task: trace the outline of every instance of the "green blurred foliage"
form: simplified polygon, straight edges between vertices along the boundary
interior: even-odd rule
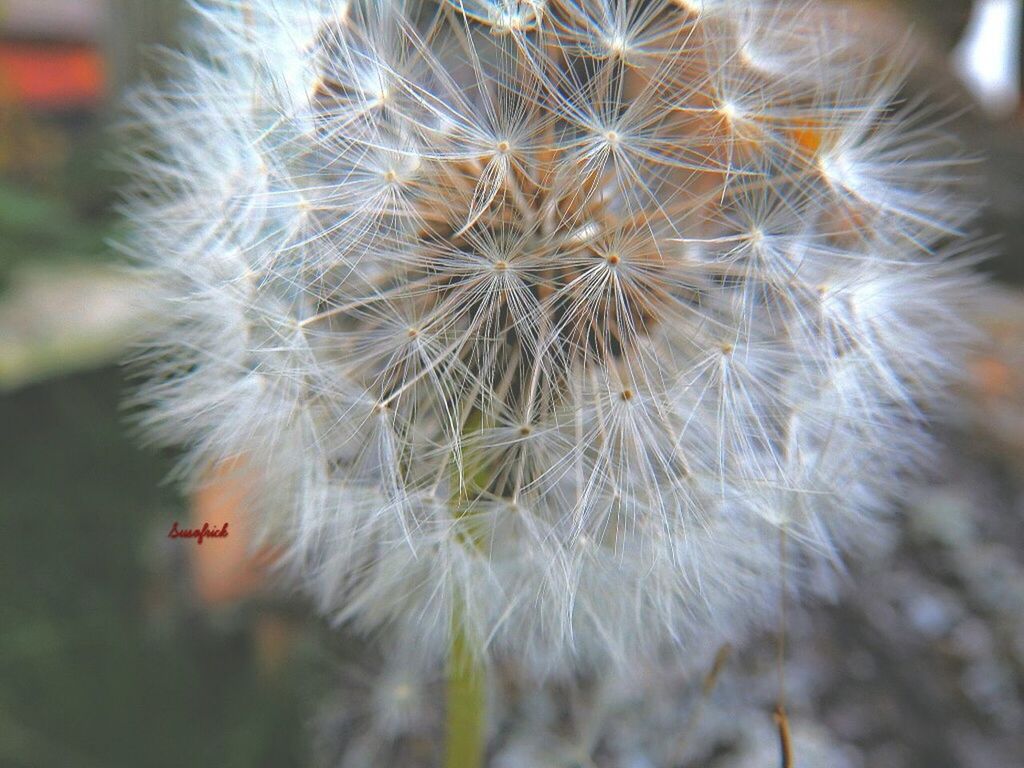
[[[174,457],[143,448],[127,427],[121,404],[127,385],[122,371],[108,369],[51,379],[0,397],[0,768],[207,768],[307,766],[311,740],[307,723],[325,675],[314,623],[297,621],[288,657],[270,672],[259,650],[258,622],[283,610],[259,599],[225,609],[203,609],[191,594],[186,543],[166,539],[172,521],[186,519],[185,501],[167,481]],[[115,210],[120,179],[113,166],[119,139],[107,126],[117,118],[116,98],[106,108],[94,114],[43,114],[0,103],[0,302],[18,285],[13,274],[25,267],[80,266],[121,259],[109,245],[121,228]],[[114,19],[123,33],[108,41],[111,71],[117,88],[135,78],[143,60],[138,41],[157,41],[170,32],[174,0],[158,3],[117,0]]]
[[[173,519],[182,515],[182,501],[162,481],[170,468],[167,458],[143,452],[126,436],[118,403],[124,386],[119,373],[109,370],[41,384],[0,400],[0,586],[0,766],[14,768],[80,768],[125,766],[217,768],[304,765],[309,740],[305,722],[317,671],[311,653],[297,652],[272,676],[259,673],[254,654],[251,605],[221,615],[204,613],[193,605],[184,575],[161,566],[160,548],[181,546],[163,538]]]
[[[105,216],[98,221],[82,215],[65,199],[0,181],[0,278],[0,293],[6,287],[12,271],[26,263],[80,263],[84,261],[107,258],[109,254],[105,240],[112,233],[112,224]]]

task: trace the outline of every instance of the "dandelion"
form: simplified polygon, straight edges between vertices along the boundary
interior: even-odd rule
[[[581,665],[626,666],[669,645],[692,653],[772,616],[783,570],[790,585],[813,582],[849,548],[869,543],[908,470],[922,460],[926,410],[941,401],[970,333],[960,317],[971,286],[962,159],[929,106],[901,99],[901,65],[865,40],[841,12],[805,3],[657,0],[208,0],[197,5],[196,46],[169,85],[140,93],[135,109],[149,137],[134,159],[140,181],[129,205],[138,236],[131,249],[150,267],[159,326],[147,350],[146,422],[160,439],[191,446],[186,474],[239,455],[265,480],[252,493],[270,538],[284,544],[284,559],[329,616],[367,630],[388,627],[426,659],[442,658],[455,641],[482,658],[513,654],[546,671]],[[789,562],[779,562],[781,534],[788,539]]]

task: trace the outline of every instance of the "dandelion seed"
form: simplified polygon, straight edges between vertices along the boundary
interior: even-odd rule
[[[158,438],[192,447],[184,472],[244,454],[265,482],[252,493],[270,538],[284,544],[285,560],[330,616],[371,630],[388,624],[427,657],[446,654],[455,615],[485,654],[516,653],[547,669],[578,663],[623,665],[666,644],[713,646],[766,616],[777,588],[779,529],[791,543],[792,585],[870,534],[922,451],[924,414],[948,389],[971,333],[960,318],[973,284],[963,163],[926,104],[900,101],[900,64],[877,51],[824,6],[738,0],[295,0],[208,0],[201,5],[195,55],[184,57],[172,84],[138,94],[135,111],[149,132],[132,160],[139,179],[128,205],[135,227],[134,253],[149,266],[159,319],[147,353],[146,421]]]

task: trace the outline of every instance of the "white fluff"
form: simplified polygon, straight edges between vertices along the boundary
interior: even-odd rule
[[[169,85],[140,93],[135,109],[150,139],[134,156],[139,179],[129,206],[138,233],[132,248],[149,267],[160,318],[148,351],[147,421],[160,438],[193,447],[186,469],[198,478],[209,464],[242,454],[266,481],[252,491],[272,538],[326,613],[368,629],[389,625],[427,657],[443,654],[456,615],[486,653],[515,653],[550,669],[574,662],[626,664],[663,646],[704,647],[771,614],[782,570],[792,585],[872,537],[905,476],[925,451],[923,408],[944,394],[969,333],[959,316],[975,280],[963,268],[962,232],[974,212],[963,193],[961,160],[921,106],[901,104],[899,68],[846,27],[841,13],[802,3],[599,0],[210,0],[197,6],[196,44]],[[778,558],[782,531],[791,543],[788,564]]]

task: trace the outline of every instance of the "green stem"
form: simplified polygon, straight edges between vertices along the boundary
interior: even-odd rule
[[[447,708],[445,768],[483,768],[486,748],[485,718],[486,702],[486,671],[476,654],[458,616],[453,619],[453,630],[448,669],[447,690]]]
[[[445,768],[483,768],[486,752],[486,670],[471,633],[467,631],[463,605],[459,596],[454,599],[448,664],[446,716]],[[462,545],[479,554],[481,544],[472,524],[474,510],[471,501],[479,487],[487,487],[487,470],[470,457],[464,456],[464,464],[456,467],[452,476],[457,490],[451,501],[454,517],[462,523],[458,538]],[[481,425],[481,414],[474,409],[461,429],[464,435],[477,431]]]

